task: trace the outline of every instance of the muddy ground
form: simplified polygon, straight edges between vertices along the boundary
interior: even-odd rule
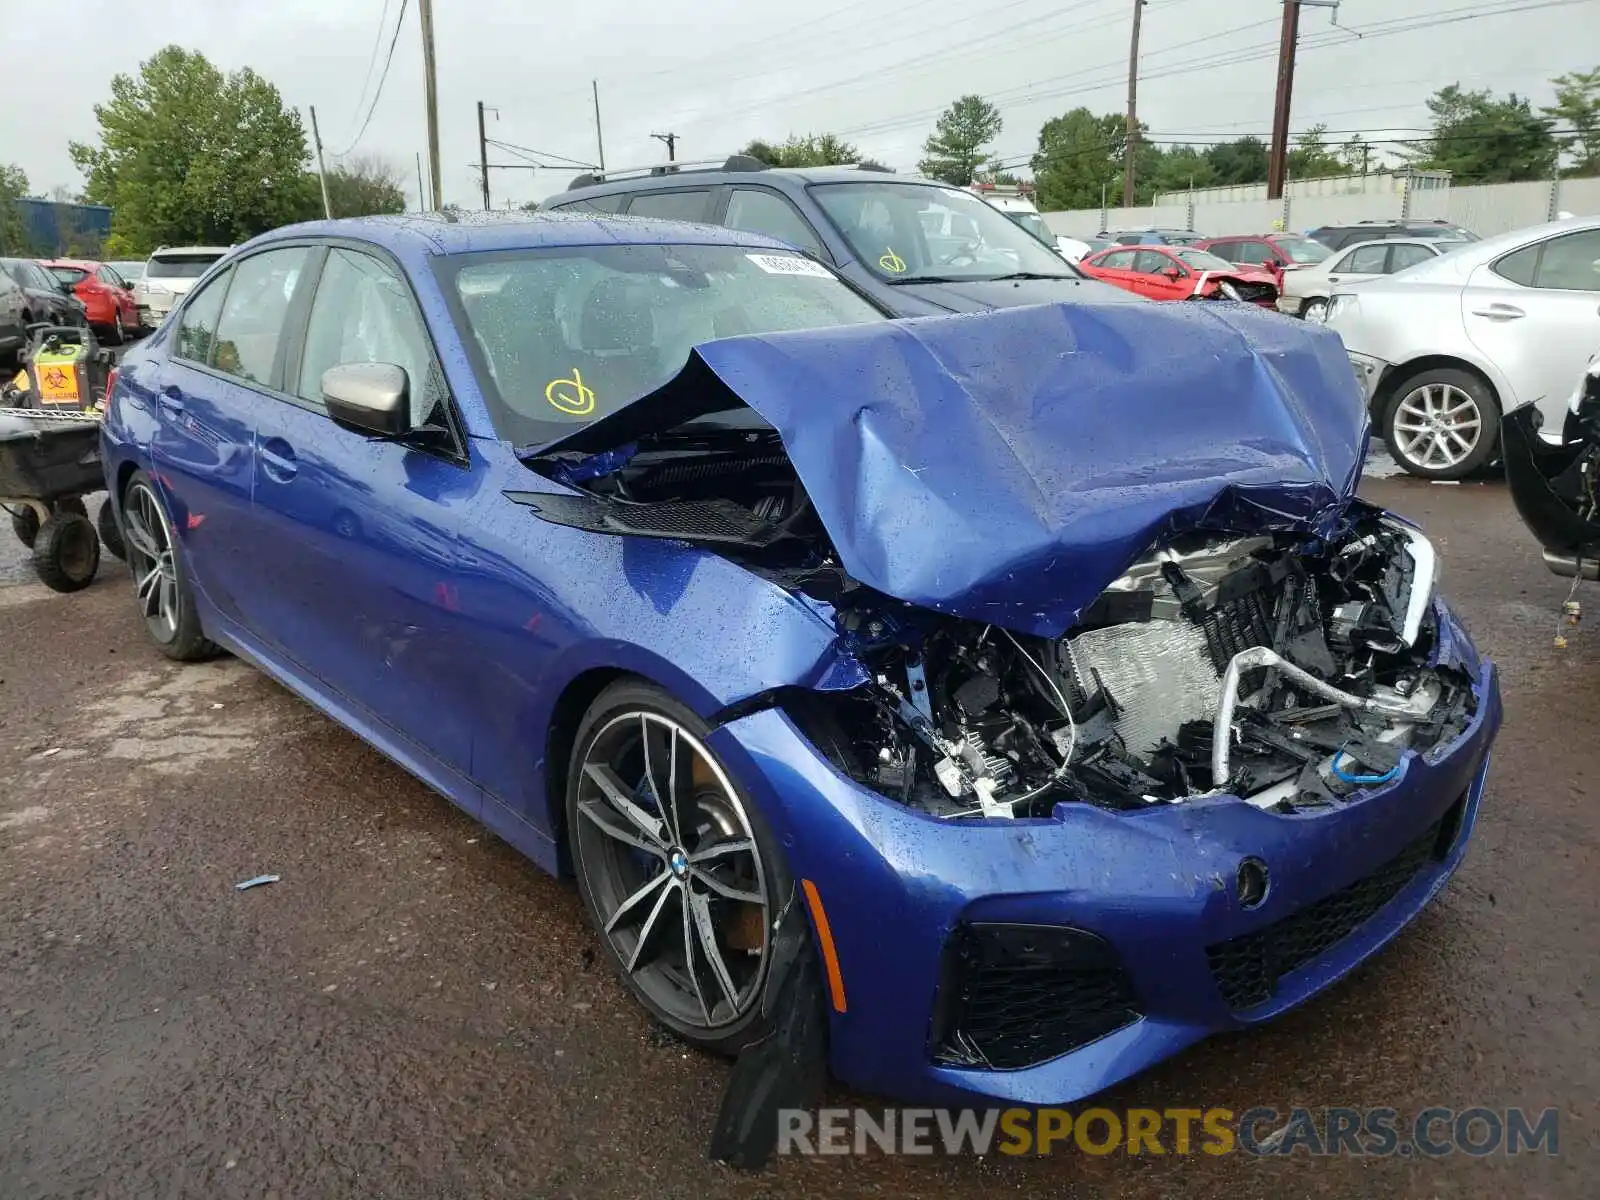
[[[9,546],[0,552],[0,1002],[0,1196],[231,1197],[822,1197],[856,1195],[940,1197],[1593,1196],[1600,1162],[1592,1146],[1600,1082],[1593,998],[1600,924],[1600,788],[1591,780],[1600,724],[1600,604],[1565,652],[1551,646],[1565,583],[1546,574],[1498,484],[1443,486],[1374,477],[1365,492],[1422,522],[1443,552],[1446,586],[1482,647],[1501,663],[1506,716],[1477,837],[1465,865],[1436,904],[1371,965],[1265,1030],[1208,1042],[1104,1096],[1110,1107],[1227,1106],[1560,1107],[1560,1156],[1264,1162],[1245,1158],[1104,1158],[788,1160],[755,1180],[706,1163],[703,1150],[727,1069],[660,1036],[595,959],[577,898],[351,736],[236,659],[178,668],[147,647],[119,571],[74,598],[44,593]],[[283,882],[240,895],[232,884],[268,871]],[[835,1093],[833,1104],[882,1103]]]

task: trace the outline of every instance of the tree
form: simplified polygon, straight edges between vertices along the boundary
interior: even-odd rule
[[[1319,123],[1297,136],[1294,147],[1289,152],[1287,165],[1289,177],[1296,179],[1309,179],[1347,174],[1347,167],[1340,154],[1333,151],[1326,144],[1327,127],[1325,123]]]
[[[1561,147],[1572,159],[1571,174],[1584,176],[1600,175],[1600,67],[1590,72],[1576,72],[1559,76],[1553,80],[1557,102],[1554,106],[1542,108],[1541,112],[1547,117],[1572,131],[1559,137]]]
[[[1147,197],[1141,203],[1153,202],[1156,194],[1187,191],[1190,187],[1201,188],[1213,186],[1216,181],[1215,168],[1202,150],[1194,146],[1175,146],[1163,153],[1158,150],[1151,165],[1147,168],[1142,158],[1136,176],[1136,188],[1138,195]],[[1141,138],[1140,146],[1141,152],[1148,143]]]
[[[99,146],[71,143],[72,159],[86,176],[85,199],[114,207],[113,230],[107,253],[138,254],[164,243],[230,244],[319,210],[304,170],[309,157],[299,114],[284,107],[276,87],[247,68],[225,76],[201,54],[170,45],[142,64],[136,77],[120,74],[111,81],[111,101],[93,108],[99,127]]]
[[[873,171],[883,173],[894,173],[894,169],[871,157],[860,158],[857,164],[858,168],[865,171]]]
[[[1205,154],[1215,173],[1217,185],[1232,185],[1260,183],[1267,181],[1269,153],[1265,143],[1257,137],[1247,136],[1232,142],[1211,146]]]
[[[403,188],[404,173],[392,163],[377,156],[365,155],[345,159],[329,172],[326,178],[330,207],[333,217],[344,217],[403,213],[406,209],[406,194]]]
[[[982,149],[1001,132],[1002,120],[996,107],[975,94],[958,98],[938,119],[935,132],[926,141],[923,148],[925,157],[917,165],[921,173],[959,187],[968,186],[989,157]]]
[[[0,163],[0,255],[13,256],[23,256],[29,249],[27,231],[17,202],[27,196],[29,188],[28,178],[22,169],[16,165]]]
[[[1114,186],[1119,193],[1122,157],[1126,131],[1125,119],[1117,114],[1096,115],[1083,106],[1046,121],[1040,130],[1038,149],[1030,161],[1035,178],[1037,204],[1043,211],[1100,207],[1103,186]]]
[[[529,200],[518,206],[519,211],[527,213],[535,213],[541,210],[540,204],[536,201]]]
[[[775,167],[799,167],[849,164],[859,161],[859,153],[856,147],[831,133],[809,134],[802,136],[790,135],[782,144],[776,145],[760,140],[753,140],[740,153],[757,159]]]
[[[1457,83],[1436,91],[1426,102],[1432,116],[1432,134],[1421,149],[1410,153],[1410,165],[1423,169],[1452,171],[1452,181],[1458,184],[1484,184],[1548,178],[1554,170],[1561,150],[1550,131],[1550,122],[1536,115],[1527,99],[1511,93],[1503,100],[1496,99],[1489,90],[1463,91]]]
[[[1354,175],[1365,175],[1372,171],[1382,169],[1382,155],[1368,142],[1363,140],[1360,135],[1352,135],[1338,150],[1337,155],[1344,173]]]

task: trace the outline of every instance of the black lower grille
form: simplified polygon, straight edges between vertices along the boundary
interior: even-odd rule
[[[1249,283],[1240,281],[1233,284],[1241,300],[1252,302],[1276,301],[1278,294],[1277,288],[1270,284],[1264,283]]]
[[[1098,1039],[1140,1018],[1131,982],[1110,944],[1095,935],[1078,930],[1046,926],[978,924],[960,926],[947,943],[932,1035],[934,1060],[942,1064],[1012,1070],[1045,1062]]]
[[[1464,800],[1394,857],[1367,876],[1253,933],[1207,946],[1208,962],[1218,986],[1233,1011],[1249,1009],[1272,999],[1278,979],[1314,961],[1372,917],[1385,904],[1396,896],[1428,861],[1445,858],[1460,828]]]

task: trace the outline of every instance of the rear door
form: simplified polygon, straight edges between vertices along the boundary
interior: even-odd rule
[[[310,302],[294,320],[305,328],[293,357],[286,360],[284,388],[259,414],[255,497],[258,543],[253,550],[274,574],[254,621],[261,633],[328,689],[462,776],[470,770],[473,682],[485,667],[467,647],[456,596],[458,518],[474,485],[433,346],[403,273],[375,249],[339,244],[328,249]],[[337,425],[327,414],[320,389],[323,372],[341,363],[391,362],[405,369],[411,393],[413,426],[434,422],[452,431],[447,443],[387,441]]]
[[[1140,291],[1138,273],[1133,269],[1139,252],[1134,250],[1120,250],[1103,254],[1091,264],[1095,274],[1104,280],[1131,291]]]
[[[1328,276],[1328,282],[1333,285],[1359,282],[1384,275],[1391,250],[1385,242],[1363,246],[1344,252]]]
[[[736,186],[728,189],[726,207],[721,223],[728,228],[777,238],[827,262],[831,259],[818,232],[786,197],[771,188]]]
[[[231,267],[210,279],[189,298],[167,340],[168,353],[160,362],[156,378],[156,422],[151,444],[152,463],[180,541],[192,584],[224,616],[237,622],[242,617],[236,596],[249,588],[240,575],[250,566],[243,552],[247,544],[254,455],[253,413],[250,392],[225,372],[215,368],[218,322],[234,272]]]
[[[1516,396],[1502,399],[1505,407],[1528,402],[1540,403],[1548,421],[1571,394],[1600,342],[1600,230],[1584,230],[1551,237],[1477,268],[1462,293],[1462,319],[1469,339],[1502,370]]]

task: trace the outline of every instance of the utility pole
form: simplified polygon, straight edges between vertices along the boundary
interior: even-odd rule
[[[1138,65],[1142,10],[1148,0],[1134,0],[1132,31],[1129,65],[1127,119],[1125,142],[1124,188],[1123,207],[1133,207],[1135,196],[1135,163],[1138,137],[1137,96]]]
[[[442,190],[439,133],[432,0],[419,0],[425,80],[425,92],[430,180],[432,197],[431,208],[437,211]]]
[[[1270,149],[1267,199],[1272,200],[1282,199],[1288,164],[1288,141],[1300,11],[1302,7],[1331,8],[1335,22],[1340,0],[1283,0],[1284,10],[1280,38],[1280,48],[1272,140]]]
[[[331,219],[332,215],[326,179],[326,173],[323,149],[314,105],[309,107],[314,143],[317,155],[319,178],[325,217]]]
[[[477,114],[480,148],[480,165],[483,208],[486,212],[491,208],[490,187],[489,183],[487,155],[487,144],[485,126],[485,108],[484,104],[481,100],[477,102]]]
[[[424,184],[420,150],[416,155],[416,162],[419,198],[419,211],[429,211],[429,206]]]
[[[664,142],[667,147],[669,162],[675,162],[675,146],[677,138],[676,133],[669,132],[664,134],[658,133],[652,133],[650,136],[654,139]]]
[[[605,161],[603,143],[603,136],[600,109],[598,97],[598,87],[597,80],[592,80],[593,100],[595,116],[599,170],[602,174],[605,169]]]

